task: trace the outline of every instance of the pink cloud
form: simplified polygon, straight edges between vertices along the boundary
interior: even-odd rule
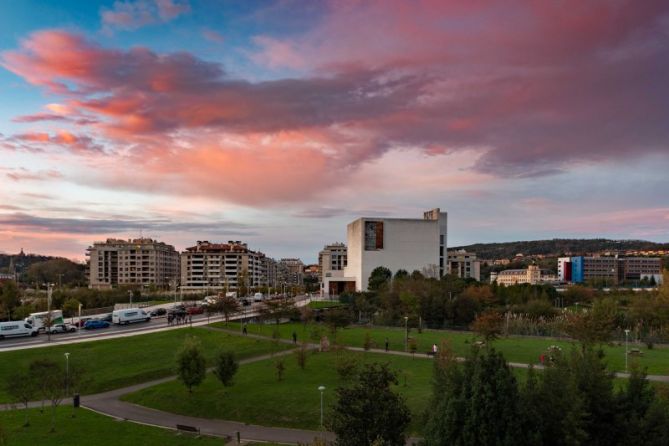
[[[69,152],[82,155],[102,154],[104,151],[103,147],[88,136],[76,135],[66,130],[60,130],[51,135],[44,132],[31,132],[18,134],[11,137],[9,141],[15,141],[27,144],[29,148],[40,150],[52,146],[68,149]]]
[[[160,187],[251,203],[296,200],[328,190],[328,183],[317,178],[349,178],[367,164],[401,148],[432,156],[434,162],[448,163],[446,155],[477,153],[469,168],[475,181],[489,176],[528,177],[559,172],[576,164],[635,158],[654,153],[666,154],[669,137],[668,110],[669,47],[648,45],[665,34],[668,4],[661,2],[578,3],[573,11],[533,2],[506,5],[478,2],[367,2],[332,3],[323,19],[299,37],[255,36],[258,52],[250,56],[261,65],[299,70],[303,76],[255,83],[230,77],[222,66],[186,53],[161,54],[139,46],[127,50],[106,48],[77,35],[58,30],[40,31],[23,40],[19,48],[2,54],[1,65],[28,81],[64,98],[62,104],[73,115],[87,120],[98,138],[125,149],[125,158],[113,159],[124,165],[131,160],[143,160],[143,173]],[[124,187],[146,188],[144,178],[121,174],[101,179]],[[47,135],[47,142],[71,147],[84,136]],[[296,164],[303,175],[281,177],[281,172]],[[139,3],[121,3],[112,10],[124,11]],[[161,174],[177,180],[160,182]],[[226,178],[213,166],[222,166]],[[267,139],[269,146],[256,146]]]
[[[280,68],[289,68],[297,70],[303,69],[307,67],[307,63],[303,56],[298,52],[298,48],[288,41],[284,41],[261,35],[253,38],[253,42],[260,47],[260,50],[251,56],[254,61],[259,64],[273,69]]]

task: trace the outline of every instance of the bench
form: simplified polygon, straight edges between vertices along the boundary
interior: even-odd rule
[[[184,432],[193,433],[199,435],[200,435],[200,429],[196,427],[187,425],[177,424],[176,427],[179,432]]]
[[[637,348],[633,348],[629,350],[629,355],[634,356],[642,356],[643,354],[643,352],[639,351],[641,350]]]

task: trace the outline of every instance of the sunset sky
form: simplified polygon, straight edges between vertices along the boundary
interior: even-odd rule
[[[241,240],[273,257],[298,257],[312,263],[325,243],[345,240],[346,224],[360,216],[421,217],[423,210],[440,207],[449,213],[449,245],[562,237],[638,238],[669,242],[669,1],[630,1],[266,1],[143,0],[133,1],[0,0],[0,251],[14,253],[20,250],[83,260],[86,247],[97,239],[148,236],[185,248],[200,240]]]

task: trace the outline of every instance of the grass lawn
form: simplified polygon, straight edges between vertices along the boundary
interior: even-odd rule
[[[279,382],[276,375],[275,360],[267,360],[240,366],[232,387],[224,388],[212,374],[190,396],[183,386],[175,382],[166,383],[124,396],[124,400],[165,411],[199,417],[242,421],[248,423],[269,426],[278,426],[318,430],[319,425],[320,392],[316,389],[321,385],[325,386],[324,400],[327,408],[334,400],[336,387],[343,384],[336,371],[335,366],[339,355],[353,355],[358,363],[369,362],[388,362],[398,373],[400,384],[394,387],[405,397],[413,415],[411,430],[419,433],[422,425],[421,416],[431,395],[432,360],[421,358],[414,359],[389,355],[340,351],[336,352],[309,354],[305,370],[300,369],[294,356],[284,357],[285,373],[283,381]]]
[[[494,347],[503,353],[507,361],[538,364],[540,355],[551,345],[559,345],[566,353],[575,343],[570,340],[560,340],[549,338],[521,337],[512,336],[494,341]],[[404,351],[405,332],[403,328],[375,327],[360,327],[353,326],[343,329],[338,329],[336,338],[341,345],[363,347],[367,332],[376,348],[383,348],[387,337],[390,350]],[[409,331],[409,336],[416,339],[418,353],[424,353],[431,349],[433,343],[440,345],[442,341],[448,341],[451,347],[458,355],[463,356],[467,353],[474,338],[474,333],[443,330],[431,330],[425,329],[420,333],[414,328]],[[271,324],[247,324],[248,332],[271,337],[275,329],[283,339],[292,339],[293,330],[298,336],[298,341],[305,340],[316,342],[320,337],[319,333],[327,335],[332,343],[332,335],[328,328],[322,325],[314,324],[289,323],[277,325]],[[669,375],[669,348],[665,346],[657,346],[653,349],[648,349],[643,345],[630,344],[630,348],[639,348],[643,356],[629,356],[630,365],[633,361],[646,368],[648,374]],[[603,348],[610,370],[623,371],[625,367],[625,348],[624,343],[619,346],[607,346]],[[238,330],[240,325],[230,322],[229,329]],[[225,327],[225,323],[214,323],[213,326]]]
[[[256,356],[278,349],[291,348],[285,345],[276,345],[270,341],[257,340],[204,328],[185,328],[125,338],[113,339],[16,351],[0,352],[0,383],[4,382],[8,375],[17,370],[26,370],[31,361],[40,358],[47,358],[57,361],[65,361],[64,352],[70,352],[70,366],[81,366],[85,371],[85,377],[89,382],[83,393],[90,394],[152,380],[173,374],[175,353],[189,334],[200,339],[208,361],[212,360],[217,351],[224,348],[234,351],[240,359]],[[6,402],[8,398],[4,386],[0,386],[0,402]]]
[[[36,409],[29,409],[31,426],[23,428],[25,414],[24,410],[6,411],[0,412],[0,425],[5,436],[6,443],[1,443],[10,446],[49,446],[94,444],[98,446],[134,445],[139,444],[146,446],[182,446],[197,445],[206,446],[223,445],[223,439],[214,437],[204,437],[198,438],[188,435],[178,435],[174,431],[117,420],[83,409],[77,410],[75,419],[71,417],[72,408],[61,407],[57,409],[56,424],[56,432],[50,434],[51,418],[51,411],[47,410],[42,414]]]
[[[312,309],[317,309],[332,308],[346,306],[346,304],[334,301],[313,301],[309,302],[308,307]]]

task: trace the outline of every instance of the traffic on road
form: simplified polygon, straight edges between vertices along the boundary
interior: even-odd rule
[[[47,312],[32,314],[23,321],[0,322],[0,351],[25,347],[36,347],[56,343],[60,344],[115,337],[178,328],[182,324],[203,325],[211,321],[222,320],[222,316],[205,314],[205,307],[210,301],[205,300],[185,303],[181,302],[144,308],[133,308],[117,310],[112,313],[76,318],[63,318],[61,310],[53,310],[50,317]],[[230,320],[244,319],[257,316],[262,303],[244,299],[240,301],[242,312],[229,317]],[[295,296],[295,301],[297,305],[308,302],[308,296]]]

